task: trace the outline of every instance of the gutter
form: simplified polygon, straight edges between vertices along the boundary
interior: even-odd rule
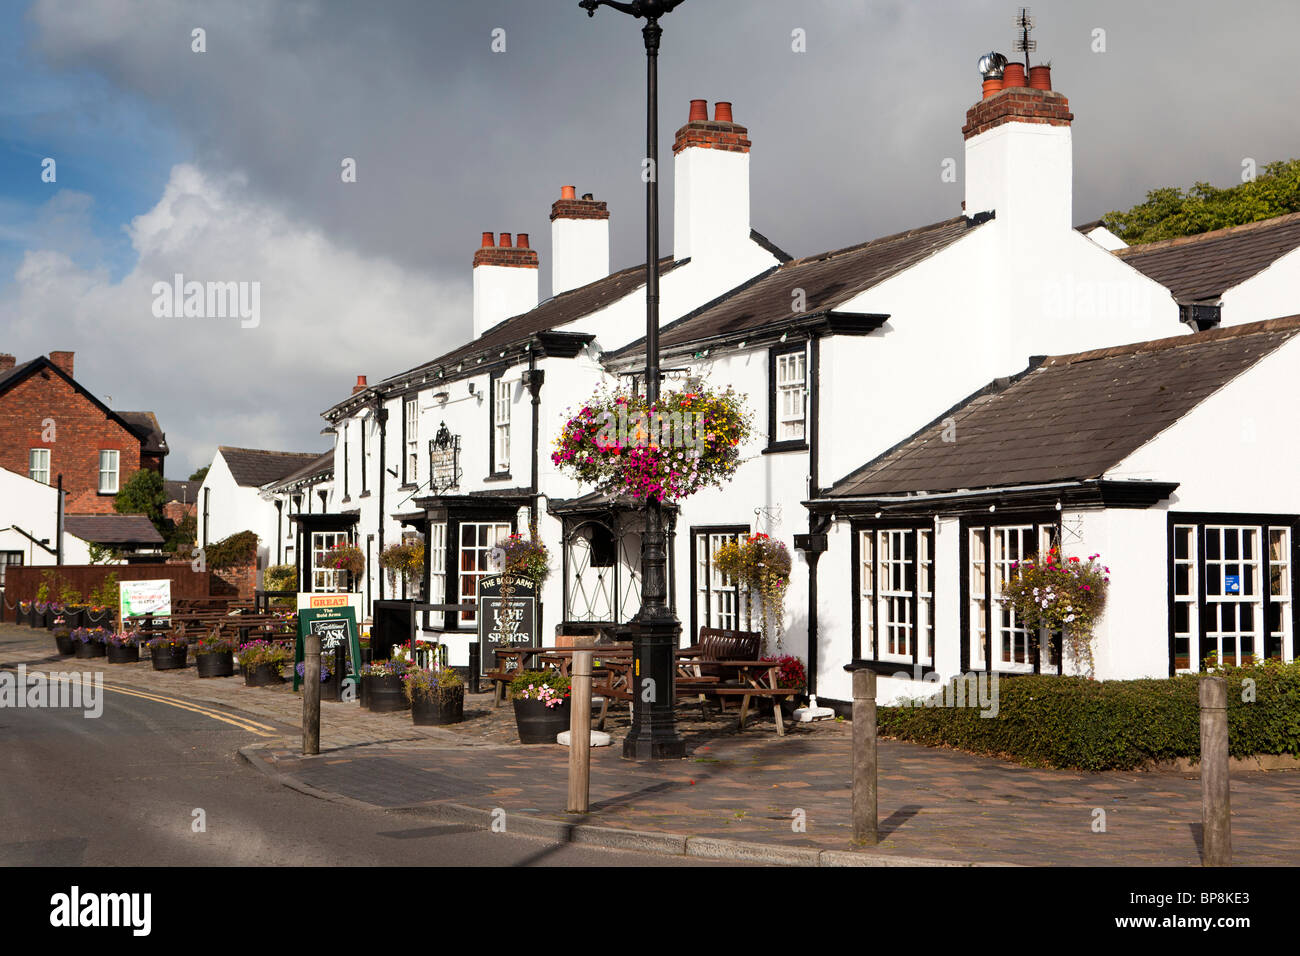
[[[1011,497],[1027,497],[1031,495],[1056,492],[1063,497],[1072,497],[1071,504],[1094,503],[1114,507],[1147,507],[1168,497],[1179,486],[1179,482],[1128,481],[1101,479],[1086,479],[1044,483],[1037,483],[933,493],[926,492],[896,495],[828,497],[804,501],[803,505],[812,512],[834,516],[846,506],[857,506],[854,510],[874,506],[883,512],[924,510],[929,504],[990,502],[995,506]],[[1086,497],[1082,495],[1068,496],[1069,492],[1092,493]]]

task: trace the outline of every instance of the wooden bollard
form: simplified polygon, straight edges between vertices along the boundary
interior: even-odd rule
[[[1227,717],[1227,685],[1224,677],[1202,677],[1199,684],[1202,805],[1203,828],[1202,832],[1203,866],[1231,866],[1230,786]]]
[[[571,713],[569,759],[568,799],[567,812],[588,813],[590,798],[590,735],[592,700],[592,666],[593,652],[589,650],[575,650],[572,661],[571,678]]]
[[[304,640],[303,729],[302,754],[307,755],[319,754],[320,729],[321,637],[309,630]]]
[[[877,675],[870,670],[858,669],[853,671],[853,769],[852,792],[853,840],[856,845],[874,846],[878,843],[877,742],[877,716],[876,709]]]

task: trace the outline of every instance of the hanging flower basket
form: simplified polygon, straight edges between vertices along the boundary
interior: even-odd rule
[[[756,605],[759,612],[759,624],[765,646],[768,638],[770,620],[776,637],[776,648],[780,651],[785,609],[785,596],[789,584],[792,566],[790,553],[783,543],[758,532],[745,539],[723,545],[713,555],[714,563],[719,572],[731,578],[747,594],[745,603],[747,627],[753,628],[753,614]]]
[[[325,558],[326,565],[337,570],[347,571],[353,578],[359,577],[363,572],[365,567],[365,558],[363,552],[357,547],[351,544],[341,543],[329,549]]]
[[[503,571],[529,577],[539,587],[550,574],[549,553],[546,547],[535,535],[526,539],[516,533],[500,544],[505,556]]]
[[[663,501],[681,500],[708,486],[721,487],[733,476],[741,460],[739,446],[750,437],[752,417],[742,396],[731,390],[722,391],[701,387],[662,393],[653,406],[641,394],[599,392],[569,419],[555,444],[551,460],[562,471],[608,495]]]
[[[421,541],[394,543],[384,549],[379,555],[379,564],[386,571],[390,587],[395,589],[398,576],[409,586],[413,581],[419,581],[423,574],[425,557],[425,544]]]
[[[1092,645],[1094,625],[1104,611],[1108,590],[1110,569],[1098,562],[1099,554],[1092,554],[1085,561],[1075,556],[1063,560],[1059,550],[1053,547],[1041,563],[1031,558],[1013,564],[1011,579],[1003,586],[1002,605],[1014,610],[1018,623],[1032,629],[1043,628],[1063,634],[1066,647],[1081,670],[1088,677],[1093,677],[1094,665]]]

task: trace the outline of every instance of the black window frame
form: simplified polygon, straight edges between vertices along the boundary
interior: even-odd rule
[[[1207,652],[1203,642],[1208,616],[1204,568],[1205,557],[1204,534],[1206,526],[1257,527],[1260,531],[1261,610],[1265,657],[1268,649],[1268,616],[1272,601],[1269,566],[1268,529],[1278,527],[1290,528],[1290,547],[1289,562],[1290,578],[1288,595],[1291,606],[1292,646],[1292,660],[1300,660],[1300,614],[1297,610],[1296,587],[1298,579],[1296,563],[1300,555],[1300,544],[1296,541],[1300,530],[1300,515],[1278,513],[1182,512],[1167,511],[1166,563],[1167,589],[1168,675],[1176,676],[1175,580],[1174,576],[1175,526],[1188,525],[1195,527],[1197,608],[1196,607],[1199,660],[1193,660],[1189,649],[1189,662],[1194,665],[1194,673],[1203,673],[1202,664]]]
[[[769,348],[768,391],[768,444],[763,453],[776,453],[790,451],[808,451],[809,414],[813,398],[811,386],[810,364],[806,339],[797,343]],[[804,392],[804,437],[799,439],[777,440],[778,425],[777,402],[777,366],[779,358],[791,354],[803,354],[805,367]]]

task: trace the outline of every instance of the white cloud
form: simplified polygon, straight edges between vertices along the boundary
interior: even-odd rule
[[[318,413],[347,394],[357,374],[367,374],[372,382],[433,357],[467,338],[471,305],[467,286],[448,284],[346,248],[346,244],[245,197],[243,178],[215,176],[191,165],[177,165],[156,205],[127,227],[139,261],[120,281],[112,281],[105,269],[81,266],[65,252],[68,200],[52,200],[45,213],[63,218],[58,249],[28,249],[6,292],[6,348],[21,360],[56,349],[75,350],[77,379],[116,408],[156,410],[171,445],[168,475],[184,477],[220,443],[307,451],[327,448]],[[260,283],[260,324],[242,329],[238,318],[155,318],[153,283],[170,282],[177,272],[187,280]]]

